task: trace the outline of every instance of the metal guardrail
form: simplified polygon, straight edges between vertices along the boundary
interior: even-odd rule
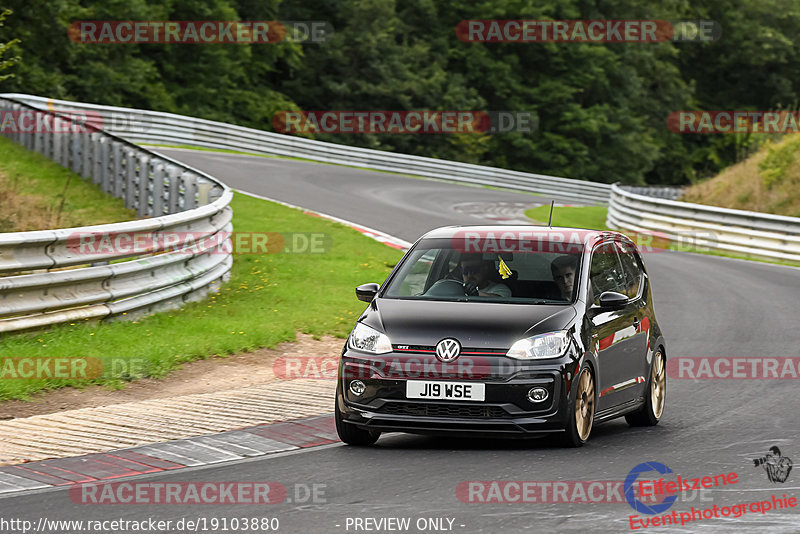
[[[631,193],[670,200],[676,200],[682,196],[684,188],[675,186],[628,186],[624,186],[625,190]]]
[[[37,107],[95,114],[99,117],[105,130],[137,143],[196,146],[205,148],[244,151],[259,154],[297,157],[322,162],[339,164],[478,185],[484,185],[573,199],[580,202],[607,204],[610,194],[610,185],[606,184],[502,169],[491,167],[355,147],[306,139],[295,136],[273,133],[229,124],[168,113],[63,101],[22,94],[7,94],[0,97],[14,98]]]
[[[717,250],[777,260],[800,261],[800,218],[782,216],[748,211],[729,209],[656,198],[635,193],[635,189],[615,184],[612,188],[607,218],[607,226],[614,229],[660,235],[690,248]]]
[[[35,121],[30,133],[22,133],[22,128],[6,128],[3,133],[26,148],[39,152],[97,184],[107,193],[123,199],[127,207],[136,210],[142,220],[86,227],[0,234],[0,333],[21,330],[81,319],[101,319],[126,315],[128,319],[159,310],[179,307],[185,302],[201,299],[228,278],[232,264],[230,241],[232,211],[229,205],[233,195],[229,188],[209,175],[166,157],[151,152],[88,123],[82,124],[70,116],[37,109],[15,99],[0,96],[0,111],[12,117]],[[97,243],[98,236],[110,240],[135,238],[137,245],[124,254],[116,247],[88,247],[87,241]],[[189,234],[193,237],[179,246],[159,237],[165,235]]]

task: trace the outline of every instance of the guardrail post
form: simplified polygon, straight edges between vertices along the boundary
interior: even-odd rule
[[[43,133],[39,131],[41,123],[42,113],[37,111],[33,114],[32,137],[32,150],[43,154]]]
[[[5,100],[0,99],[0,125],[3,125],[3,120],[9,111],[7,104]],[[0,132],[3,136],[8,137],[9,135],[5,128],[0,128]]]
[[[86,179],[91,179],[92,173],[92,144],[91,133],[87,131],[81,135],[81,157],[80,175]]]
[[[17,125],[19,132],[19,143],[27,149],[29,149],[29,142],[30,132],[25,132],[22,126],[21,121],[18,121]],[[20,107],[19,111],[21,116],[23,111]]]
[[[150,207],[149,202],[149,191],[151,171],[150,168],[150,157],[143,153],[138,155],[137,160],[138,195],[137,196],[137,214],[141,217],[150,215],[149,211]]]
[[[41,125],[47,124],[50,126],[44,126],[36,125],[41,131],[42,140],[41,152],[46,158],[53,160],[53,152],[54,134],[52,127],[54,116],[42,113],[41,118],[42,120]]]
[[[49,114],[44,112],[40,113],[36,124],[37,134],[40,138],[40,148],[39,152],[46,157],[49,157],[51,138],[52,133],[47,130],[47,125],[50,118]]]
[[[137,204],[137,194],[138,190],[137,185],[137,169],[138,161],[137,152],[129,148],[124,149],[125,161],[125,189],[124,194],[126,208],[135,209]]]
[[[9,103],[8,101],[2,100],[0,103],[4,114],[10,114],[11,117],[14,117],[14,105]],[[15,133],[13,128],[11,131],[7,130],[3,130],[2,132],[4,136],[14,140]]]
[[[16,143],[22,144],[22,140],[21,133],[19,125],[19,113],[22,107],[17,104],[13,104],[10,108],[12,113],[16,114],[15,121],[16,126],[10,134],[11,139]]]
[[[112,181],[111,154],[110,138],[103,136],[102,139],[100,163],[101,169],[100,179],[102,191],[107,194],[111,194],[113,185]]]
[[[168,188],[167,198],[168,208],[168,213],[171,214],[181,211],[180,198],[180,189],[181,169],[173,165],[167,166]]]
[[[33,135],[32,131],[25,131],[22,125],[22,121],[18,121],[18,126],[22,132],[22,143],[25,148],[29,150],[33,150]]]
[[[10,107],[8,102],[4,99],[0,99],[0,112],[4,116],[10,111],[9,109]],[[0,128],[0,134],[1,134],[7,137],[9,136],[9,132],[6,131],[6,129]],[[4,122],[0,121],[0,125]]]
[[[79,174],[81,170],[83,157],[82,150],[83,143],[82,142],[84,134],[77,130],[75,130],[70,134],[71,166],[72,171]]]
[[[61,165],[68,169],[71,169],[71,153],[72,141],[74,134],[73,132],[74,128],[72,124],[66,121],[62,121],[62,127],[66,129],[62,135],[61,149],[61,157],[60,161]]]
[[[104,140],[102,135],[96,132],[92,134],[92,182],[97,185],[101,185],[103,180],[103,156]]]
[[[183,191],[181,196],[183,200],[182,205],[182,211],[197,208],[197,200],[196,196],[197,192],[197,176],[189,172],[184,172],[181,176],[181,180],[183,188]]]
[[[63,138],[64,134],[62,128],[64,125],[59,117],[53,116],[53,120],[52,147],[52,151],[49,158],[62,165],[63,154],[62,153]]]
[[[20,122],[18,117],[17,126],[18,131],[17,136],[17,142],[26,148],[29,148],[28,140],[30,135],[25,133]],[[18,111],[20,115],[19,116],[20,118],[24,110],[22,107],[17,107],[16,111]]]
[[[10,135],[11,138],[15,143],[22,144],[22,139],[21,132],[19,126],[19,113],[22,107],[14,103],[11,107],[12,113],[16,113],[16,121],[15,119],[16,127],[12,131]]]
[[[209,196],[212,186],[210,182],[203,180],[198,180],[197,184],[198,198],[198,206],[201,206],[209,204]]]
[[[164,171],[164,162],[160,160],[154,159],[152,160],[153,178],[153,197],[152,214],[155,218],[164,215],[164,198],[165,194]]]
[[[123,163],[123,145],[118,141],[112,141],[111,146],[111,155],[112,165],[109,191],[114,197],[122,199],[124,194],[124,183],[125,169]]]

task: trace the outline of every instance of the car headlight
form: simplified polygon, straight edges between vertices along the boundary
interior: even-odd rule
[[[506,355],[516,359],[527,360],[534,359],[555,358],[563,356],[569,348],[570,341],[569,334],[565,331],[558,331],[522,339],[514,343]]]
[[[380,354],[392,352],[391,340],[384,334],[364,324],[359,322],[352,331],[349,338],[348,345],[350,348],[375,354]]]

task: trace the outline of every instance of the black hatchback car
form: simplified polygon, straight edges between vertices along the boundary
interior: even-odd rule
[[[346,342],[339,365],[335,411],[336,427],[341,441],[352,445],[371,445],[384,432],[399,432],[514,437],[558,432],[566,446],[580,446],[587,441],[594,423],[624,416],[630,425],[657,425],[664,409],[666,388],[666,346],[656,318],[649,279],[639,252],[629,237],[615,232],[529,226],[463,226],[434,229],[415,242],[382,285],[366,284],[356,288],[358,298],[369,303]]]

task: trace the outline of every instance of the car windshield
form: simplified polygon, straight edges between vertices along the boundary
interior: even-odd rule
[[[383,298],[449,301],[472,301],[547,304],[564,304],[574,301],[577,291],[582,245],[537,240],[534,247],[529,240],[504,239],[501,247],[466,247],[463,239],[424,239],[407,254],[395,275],[389,280],[383,293]]]

